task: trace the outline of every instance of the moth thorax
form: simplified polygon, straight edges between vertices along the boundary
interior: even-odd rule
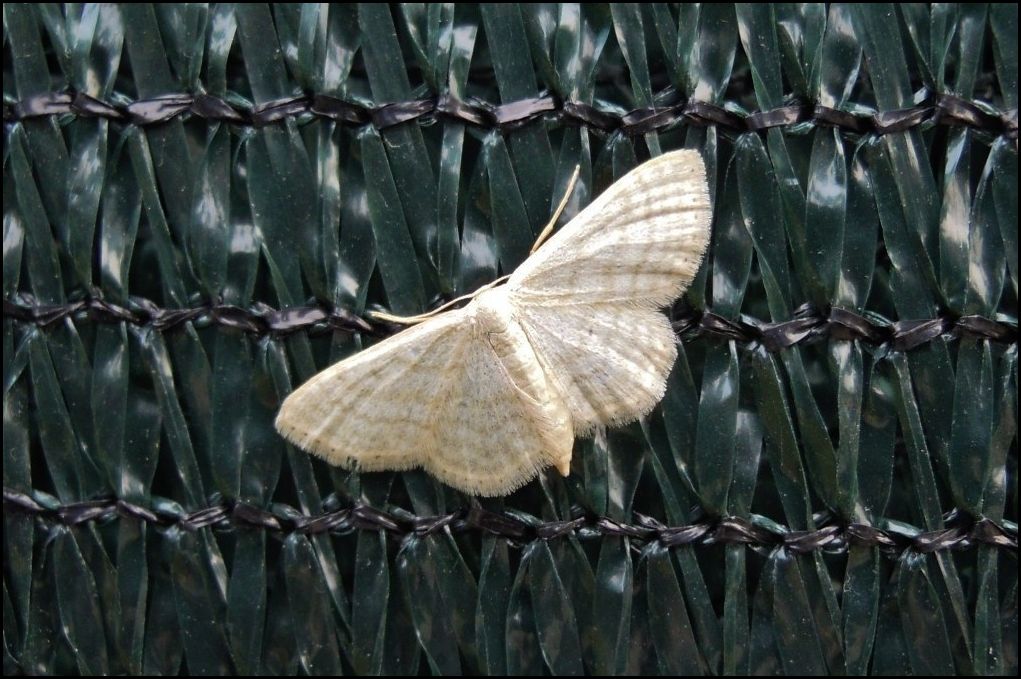
[[[569,474],[573,440],[573,426],[570,413],[555,384],[546,373],[525,330],[517,318],[513,299],[503,287],[482,292],[469,307],[473,313],[472,320],[478,338],[489,343],[511,381],[524,393],[531,394],[541,404],[547,419],[544,425],[546,447],[537,453],[556,466],[563,475]]]
[[[533,385],[546,385],[546,377],[525,332],[515,317],[514,307],[510,298],[501,287],[481,293],[473,303],[475,330],[479,337],[489,342],[500,361],[516,379],[522,379]]]

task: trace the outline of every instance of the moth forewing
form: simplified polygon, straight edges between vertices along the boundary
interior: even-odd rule
[[[519,311],[519,319],[542,364],[560,388],[574,419],[576,434],[586,434],[596,426],[621,424],[641,417],[661,400],[676,353],[674,334],[660,307],[673,301],[687,288],[698,269],[708,243],[711,208],[703,161],[696,151],[685,150],[669,153],[643,164],[612,185],[513,273],[506,286]]]

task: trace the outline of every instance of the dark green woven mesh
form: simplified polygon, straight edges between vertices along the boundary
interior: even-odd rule
[[[1017,556],[1017,5],[794,6],[322,5],[6,5],[4,9],[4,673],[822,673],[1009,674],[1018,671]],[[642,159],[679,147],[699,148],[707,162],[715,208],[712,248],[694,285],[672,311],[681,353],[662,406],[643,422],[577,443],[572,477],[545,476],[508,498],[474,503],[420,473],[348,475],[285,445],[271,427],[280,400],[317,370],[389,332],[365,315],[373,307],[414,314],[519,265],[577,163],[582,173],[569,215]]]

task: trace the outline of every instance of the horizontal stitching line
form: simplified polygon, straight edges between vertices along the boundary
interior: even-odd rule
[[[987,518],[969,520],[962,512],[952,511],[945,516],[949,527],[928,532],[909,527],[895,532],[860,523],[829,523],[824,515],[821,528],[803,531],[766,527],[748,519],[731,516],[680,526],[667,526],[653,518],[635,512],[635,523],[629,524],[576,511],[571,520],[530,523],[510,514],[490,512],[473,501],[468,508],[437,516],[398,516],[360,503],[311,516],[301,514],[294,508],[276,514],[243,502],[222,500],[196,512],[167,512],[112,498],[62,505],[54,504],[52,495],[36,493],[31,495],[4,487],[4,509],[67,526],[122,517],[132,518],[167,528],[176,526],[186,530],[256,528],[278,533],[344,534],[359,530],[381,530],[400,536],[427,536],[449,527],[454,532],[478,531],[508,539],[516,544],[574,536],[581,538],[626,537],[645,543],[656,541],[668,548],[690,545],[743,544],[750,547],[785,548],[797,554],[817,551],[844,552],[851,546],[875,547],[892,558],[909,549],[924,553],[989,546],[1017,550],[1017,527],[1009,522],[1001,525]],[[330,496],[323,506],[337,505],[337,496]]]
[[[672,315],[672,324],[677,335],[684,340],[705,337],[759,344],[773,352],[829,337],[839,340],[856,340],[873,345],[886,345],[894,351],[907,351],[945,335],[982,339],[1011,344],[1018,343],[1017,319],[997,320],[977,315],[960,316],[947,314],[928,319],[891,321],[871,313],[867,315],[839,307],[820,309],[805,303],[786,321],[768,322],[744,316],[737,319],[727,318],[710,310],[676,309]],[[277,335],[306,332],[314,335],[337,331],[385,336],[394,334],[403,327],[368,320],[346,309],[324,305],[275,309],[259,302],[247,309],[236,306],[206,304],[188,308],[165,309],[146,299],[133,297],[129,307],[94,298],[56,305],[39,304],[30,294],[20,293],[13,298],[4,298],[3,318],[44,328],[66,319],[99,323],[127,323],[161,332],[171,331],[191,323],[236,329],[255,336]]]
[[[44,93],[4,105],[4,123],[14,123],[38,117],[71,114],[119,121],[141,126],[161,124],[183,115],[242,125],[259,127],[291,118],[311,115],[355,126],[371,125],[380,130],[423,118],[445,117],[483,128],[508,131],[551,114],[566,123],[609,132],[618,130],[627,135],[641,135],[683,122],[700,126],[718,126],[737,132],[758,131],[810,122],[856,134],[882,134],[899,132],[929,124],[965,126],[1018,139],[1018,110],[997,111],[981,100],[969,100],[952,94],[923,91],[920,103],[909,108],[880,112],[862,108],[855,113],[810,102],[795,102],[771,110],[745,113],[727,106],[693,99],[683,100],[671,89],[657,97],[665,101],[661,106],[641,108],[622,114],[581,102],[565,101],[550,94],[499,105],[473,98],[464,101],[447,94],[434,97],[377,105],[347,101],[323,94],[303,95],[280,99],[253,106],[238,105],[211,94],[172,93],[126,103],[110,103],[76,91]]]

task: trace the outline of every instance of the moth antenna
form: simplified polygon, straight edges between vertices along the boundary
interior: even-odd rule
[[[576,165],[564,195],[550,220],[537,238],[530,251],[530,254],[534,254],[539,248],[549,237],[567,205],[569,199],[573,192],[580,175],[580,165]]]
[[[425,313],[412,316],[399,316],[377,311],[370,311],[367,315],[374,319],[386,322],[404,325],[415,325],[435,316],[453,306],[464,301],[473,299],[481,293],[502,283],[510,278],[509,274],[500,277],[470,293],[463,295],[448,302],[435,309]]]
[[[455,304],[471,299],[475,299],[480,294],[506,281],[512,275],[508,275],[500,277],[494,281],[483,286],[474,292],[452,299],[444,304],[424,313],[419,313],[414,316],[395,316],[385,311],[369,311],[369,317],[378,321],[397,324],[403,326],[412,326],[427,321]],[[529,254],[534,254],[550,235],[567,206],[572,194],[578,184],[578,177],[581,173],[581,165],[575,165],[575,171],[571,175],[571,179],[568,183],[568,188],[548,223],[536,239]]]
[[[484,291],[492,288],[508,279],[511,275],[505,275],[481,287],[473,292],[454,299],[429,312],[412,316],[396,316],[385,312],[373,311],[368,312],[369,316],[374,319],[396,324],[407,325],[414,325],[429,319],[455,305],[461,302],[472,299]],[[538,237],[530,250],[530,254],[534,254],[541,245],[548,239],[562,214],[575,188],[580,175],[580,165],[576,165],[565,192],[552,217]]]

